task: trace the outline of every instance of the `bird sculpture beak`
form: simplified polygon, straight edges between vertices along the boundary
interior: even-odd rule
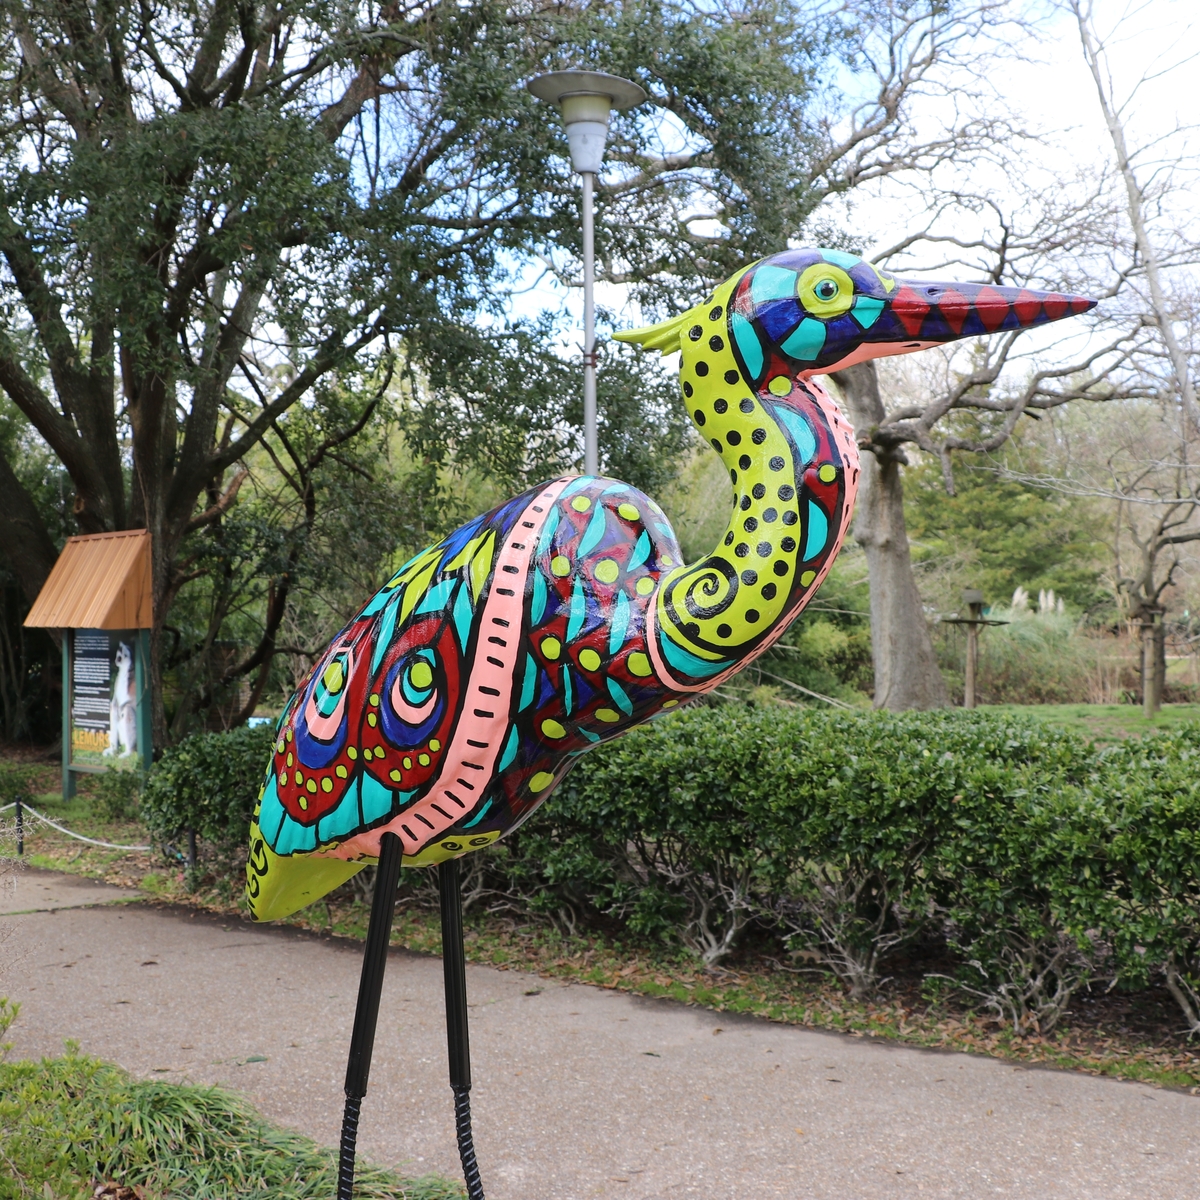
[[[873,301],[881,310],[861,341],[843,357],[820,367],[822,374],[873,359],[910,353],[962,339],[1031,328],[1085,312],[1097,306],[1097,300],[1077,295],[989,285],[932,282],[895,279],[884,303]]]

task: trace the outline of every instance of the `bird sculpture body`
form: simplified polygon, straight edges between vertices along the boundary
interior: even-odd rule
[[[619,337],[665,353],[681,351],[680,384],[692,421],[724,463],[731,483],[731,520],[715,548],[697,563],[684,564],[672,525],[656,502],[631,486],[605,477],[565,476],[534,488],[468,523],[406,563],[331,642],[282,714],[251,834],[246,891],[256,920],[280,918],[319,898],[381,855],[382,840],[393,834],[406,866],[441,863],[492,843],[534,813],[583,752],[662,712],[714,688],[777,640],[819,588],[846,534],[859,479],[855,435],[815,375],[876,357],[909,352],[965,337],[1043,324],[1093,307],[1085,298],[996,287],[905,282],[853,255],[806,248],[775,255],[740,271],[682,316]]]

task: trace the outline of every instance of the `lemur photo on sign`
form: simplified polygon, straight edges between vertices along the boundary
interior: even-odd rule
[[[70,740],[72,765],[90,767],[140,768],[138,737],[138,695],[136,663],[138,640],[136,632],[93,629],[73,630],[73,652],[71,658]]]

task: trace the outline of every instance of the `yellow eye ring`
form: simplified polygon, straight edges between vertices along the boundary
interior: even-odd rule
[[[841,315],[849,310],[854,300],[854,284],[849,275],[842,269],[827,263],[817,263],[807,268],[800,276],[798,283],[798,293],[801,303],[807,312],[813,316],[829,319]]]

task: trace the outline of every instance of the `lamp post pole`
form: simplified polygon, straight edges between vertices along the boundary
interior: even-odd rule
[[[583,390],[585,446],[585,474],[596,476],[599,472],[597,399],[597,367],[594,302],[594,190],[595,174],[589,171],[581,173],[582,185],[582,222],[584,313]]]
[[[595,180],[602,164],[610,111],[637,105],[647,98],[646,92],[636,83],[601,72],[570,70],[541,75],[529,81],[527,87],[534,95],[559,107],[567,132],[572,164],[582,181],[582,221],[584,308],[583,394],[586,474],[599,474],[599,464],[594,297],[594,198]]]

